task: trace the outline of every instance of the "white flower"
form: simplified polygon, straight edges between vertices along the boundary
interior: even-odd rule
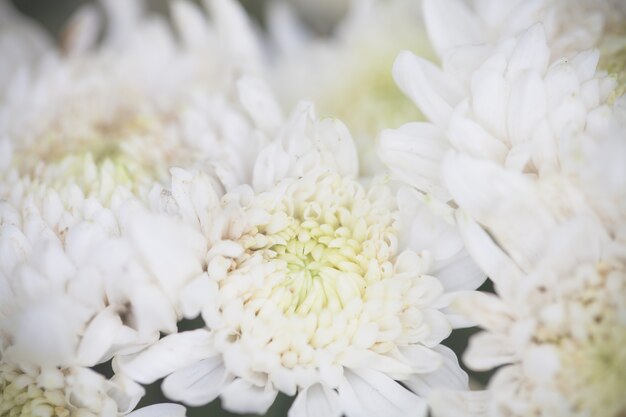
[[[192,405],[206,404],[220,395],[223,407],[236,412],[265,412],[279,392],[297,396],[289,416],[330,415],[421,415],[426,410],[424,401],[395,381],[400,381],[422,397],[434,386],[464,387],[468,382],[450,350],[438,345],[450,332],[456,318],[441,310],[449,303],[445,291],[476,287],[484,278],[467,258],[451,218],[451,210],[408,188],[393,189],[378,179],[366,186],[357,181],[358,163],[353,143],[345,127],[333,119],[316,122],[309,106],[301,106],[275,139],[257,156],[253,186],[243,185],[219,196],[204,174],[174,169],[170,203],[178,207],[177,216],[201,230],[207,240],[206,270],[182,291],[183,311],[188,318],[201,314],[207,328],[167,336],[136,356],[116,359],[117,366],[135,380],[146,384],[164,376],[163,390],[168,397]]]
[[[485,392],[439,392],[432,401],[436,416],[476,415],[493,417],[510,416],[621,416],[626,409],[623,387],[626,382],[626,359],[623,345],[626,341],[626,264],[623,247],[616,247],[598,230],[580,226],[583,220],[571,222],[554,235],[544,257],[523,279],[517,280],[500,296],[475,294],[458,300],[458,307],[486,330],[472,338],[463,360],[470,368],[481,371],[500,366]],[[496,282],[510,280],[512,276],[494,275]],[[493,258],[503,257],[502,251],[495,250],[489,255]],[[586,242],[599,238],[600,245],[592,246]]]
[[[591,51],[581,52],[573,58],[560,60],[549,66],[550,54],[541,25],[535,25],[516,38],[510,40],[481,63],[466,82],[449,71],[444,72],[421,58],[403,52],[393,68],[398,83],[433,123],[414,123],[382,133],[380,155],[395,175],[423,190],[445,199],[452,199],[491,232],[498,242],[513,248],[513,241],[521,253],[510,253],[519,262],[523,263],[519,256],[533,256],[541,252],[545,230],[576,212],[598,217],[614,233],[623,224],[624,210],[622,185],[626,179],[620,159],[624,126],[620,100],[611,105],[606,102],[615,85],[613,80],[596,71],[598,53]],[[599,164],[597,156],[615,152],[611,165]],[[615,199],[617,204],[602,204],[605,198]],[[444,63],[444,68],[454,68],[454,60]],[[459,49],[456,60],[465,56]],[[513,217],[517,219],[513,226],[509,220]],[[469,54],[475,47],[467,47]]]
[[[3,2],[0,6],[0,55],[3,59],[0,63],[0,98],[4,97],[4,91],[16,69],[23,65],[30,65],[35,62],[50,46],[50,42],[43,29],[34,24],[14,10],[9,2]]]
[[[207,29],[206,37],[190,39],[179,45],[163,21],[142,17],[138,2],[105,1],[111,22],[102,45],[94,46],[98,16],[92,8],[80,9],[69,26],[64,51],[49,51],[40,63],[18,68],[0,110],[0,279],[3,286],[0,326],[15,341],[23,334],[63,340],[65,333],[54,325],[45,333],[47,320],[87,332],[93,322],[103,326],[103,337],[87,361],[80,360],[86,367],[158,338],[159,331],[173,332],[181,313],[174,293],[201,270],[200,264],[184,269],[161,263],[154,265],[139,257],[126,236],[142,235],[133,240],[148,250],[159,250],[167,239],[187,241],[183,249],[193,248],[198,239],[196,231],[170,225],[166,219],[155,219],[164,228],[146,233],[142,226],[150,216],[145,214],[154,182],[169,180],[168,170],[173,163],[191,167],[201,163],[220,190],[251,176],[246,159],[253,159],[258,146],[251,124],[240,108],[254,102],[254,92],[247,88],[245,103],[227,98],[236,88],[231,71],[242,70],[243,62],[230,55],[242,52],[237,47],[223,53],[224,62],[212,61],[214,70],[206,74],[196,61],[219,36],[209,31],[203,15],[188,3],[176,3],[176,16],[186,31]],[[213,12],[223,33],[218,39],[230,39],[229,28],[234,21],[243,24],[241,12],[232,2],[215,0]],[[67,313],[64,303],[84,306],[84,312],[63,323]],[[63,341],[71,347],[63,350],[65,358],[78,355],[75,337]],[[216,91],[212,76],[226,83],[223,91]],[[12,349],[28,355],[25,345],[16,341]],[[34,301],[50,308],[32,309]],[[272,120],[265,121],[269,130]]]
[[[179,31],[175,34],[161,17],[143,15],[138,1],[103,0],[110,22],[102,43],[96,46],[100,16],[93,8],[81,8],[69,23],[63,51],[50,50],[36,65],[19,67],[13,74],[0,110],[0,136],[11,144],[13,155],[11,166],[22,176],[36,177],[49,184],[75,182],[88,194],[95,194],[104,205],[108,203],[112,187],[119,185],[136,195],[145,196],[154,181],[167,180],[170,165],[203,166],[209,171],[232,172],[230,176],[242,175],[227,155],[229,151],[244,154],[232,126],[246,123],[239,120],[227,98],[235,94],[235,81],[245,71],[254,71],[252,46],[241,40],[251,36],[241,11],[229,0],[210,1],[216,25],[215,32],[195,5],[185,2],[176,2],[172,11]]]
[[[518,35],[534,24],[541,23],[545,28],[549,46],[557,58],[570,57],[583,50],[614,45],[615,37],[624,37],[623,22],[626,17],[626,8],[623,2],[616,0],[599,1],[587,0],[573,2],[566,0],[541,0],[530,2],[520,0],[503,2],[495,0],[480,1],[470,5],[459,0],[425,0],[423,4],[426,24],[432,44],[440,57],[455,53],[454,49],[463,46],[485,44],[494,46],[507,38]]]
[[[315,38],[302,34],[301,24],[293,18],[289,19],[289,12],[283,8],[274,7],[270,16],[270,30],[274,35],[279,51],[275,60],[274,66],[270,68],[276,91],[280,98],[289,108],[304,97],[313,101],[322,116],[339,118],[346,123],[355,136],[356,144],[362,161],[361,168],[364,174],[371,175],[380,170],[380,163],[375,153],[375,141],[381,129],[387,127],[396,127],[407,121],[424,118],[419,112],[394,84],[390,72],[395,56],[405,48],[426,57],[434,59],[434,54],[426,37],[419,6],[409,1],[395,0],[387,2],[357,1],[351,2],[348,15],[342,20],[333,36],[326,38]]]
[[[5,417],[23,416],[72,417],[116,417],[122,415],[133,417],[177,417],[186,415],[184,407],[173,404],[162,404],[154,405],[132,412],[144,390],[138,384],[118,375],[109,380],[89,369],[77,367],[61,368],[43,368],[31,366],[25,369],[10,363],[0,361],[0,416]]]

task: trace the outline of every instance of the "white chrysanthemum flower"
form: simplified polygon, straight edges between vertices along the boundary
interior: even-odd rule
[[[486,392],[441,392],[432,400],[436,416],[476,415],[495,417],[556,416],[596,416],[619,417],[626,411],[623,387],[626,382],[626,357],[623,347],[626,340],[626,264],[622,247],[617,249],[602,235],[595,254],[586,243],[596,238],[598,229],[580,228],[575,221],[553,236],[544,258],[522,279],[516,280],[510,291],[503,292],[502,296],[474,294],[464,299],[458,299],[458,308],[487,330],[471,338],[464,360],[470,368],[482,371],[503,365],[490,382]],[[511,274],[501,275],[495,270],[494,279],[498,282],[511,281]],[[489,255],[493,259],[507,259],[501,250],[494,249]],[[506,260],[512,269],[517,268],[511,260]]]
[[[242,176],[228,152],[245,156],[252,143],[241,144],[232,131],[239,121],[228,99],[235,91],[235,81],[243,71],[254,71],[255,63],[251,62],[252,48],[242,12],[229,0],[210,1],[215,21],[215,29],[191,3],[177,1],[172,8],[179,33],[173,33],[162,19],[142,16],[138,1],[103,1],[110,23],[101,45],[93,46],[98,34],[99,14],[90,8],[80,9],[68,26],[64,51],[51,51],[41,65],[23,67],[14,74],[0,113],[0,135],[13,145],[13,166],[20,175],[43,178],[44,182],[56,185],[60,177],[68,177],[83,187],[98,188],[100,174],[138,195],[151,187],[153,180],[167,180],[169,166],[191,166],[202,163],[208,169]],[[104,204],[109,195],[99,197]],[[234,27],[239,28],[236,34],[232,33]]]
[[[454,198],[456,203],[489,229],[498,242],[507,245],[515,243],[520,252],[511,254],[519,263],[525,263],[519,256],[531,258],[541,252],[545,231],[575,212],[598,216],[613,233],[620,234],[624,216],[623,187],[626,177],[619,159],[623,157],[624,120],[621,100],[610,105],[606,103],[615,85],[612,79],[596,72],[598,53],[591,51],[583,52],[568,60],[562,60],[549,65],[550,54],[541,25],[535,25],[485,60],[472,74],[466,85],[451,73],[442,71],[426,61],[406,53],[399,56],[394,69],[398,83],[433,123],[413,123],[396,130],[384,131],[381,140],[381,158],[387,163],[394,174],[420,189],[444,198]],[[610,166],[598,164],[596,156],[614,153]],[[620,202],[612,205],[601,202],[607,197]],[[510,221],[511,217],[517,219],[513,226]]]
[[[145,391],[142,387],[125,377],[117,375],[108,380],[101,375],[89,369],[75,366],[66,368],[30,366],[23,367],[0,359],[0,417],[115,417],[123,415],[131,417],[181,417],[186,414],[183,406],[172,404],[157,404],[131,412]]]
[[[298,42],[293,39],[303,38],[298,22],[288,20],[288,11],[276,7],[270,15],[270,30],[274,32],[279,51],[273,71],[275,82],[275,89],[286,106],[290,108],[302,98],[312,100],[323,117],[338,117],[347,124],[354,136],[362,162],[361,167],[364,174],[371,175],[380,169],[380,163],[375,152],[375,141],[381,129],[399,126],[408,121],[423,118],[420,113],[395,85],[390,72],[394,59],[400,51],[407,49],[427,58],[434,58],[434,54],[427,39],[418,4],[409,1],[397,0],[386,2],[363,0],[352,1],[349,12],[337,29],[337,33],[327,38],[310,38]]]
[[[169,204],[180,217],[203,232],[207,242],[206,270],[181,293],[185,316],[192,318],[200,313],[208,328],[168,336],[136,356],[116,360],[121,370],[140,382],[148,383],[167,375],[162,386],[166,396],[190,405],[206,404],[220,395],[224,408],[239,412],[265,412],[280,391],[297,397],[289,415],[293,416],[330,415],[420,415],[426,410],[423,400],[400,385],[396,380],[423,396],[435,385],[462,387],[468,383],[452,352],[438,344],[448,335],[456,319],[442,311],[447,303],[446,291],[475,287],[484,279],[466,255],[451,218],[451,210],[408,188],[393,190],[380,179],[366,186],[356,180],[358,164],[353,143],[344,126],[332,119],[316,123],[309,107],[301,107],[275,140],[260,153],[255,165],[253,186],[243,185],[219,197],[205,175],[175,169]]]
[[[0,109],[0,257],[0,278],[6,282],[0,327],[16,339],[18,334],[42,327],[38,320],[27,321],[25,326],[13,326],[32,300],[46,300],[58,293],[68,302],[85,306],[87,313],[76,316],[76,326],[87,330],[94,315],[106,331],[97,355],[90,356],[89,366],[123,349],[156,339],[160,331],[173,332],[181,312],[173,291],[195,276],[200,268],[176,269],[147,264],[124,237],[137,234],[146,218],[145,210],[154,181],[169,181],[169,166],[178,164],[189,167],[202,163],[219,188],[233,185],[250,176],[247,159],[253,160],[258,144],[250,122],[240,108],[254,101],[255,89],[247,87],[234,101],[229,98],[236,88],[234,72],[243,70],[245,62],[235,56],[243,50],[234,48],[221,55],[223,62],[213,61],[212,71],[197,63],[202,51],[215,46],[211,41],[245,38],[245,33],[230,34],[231,27],[244,24],[242,13],[231,1],[212,1],[217,33],[213,32],[201,13],[187,2],[176,2],[175,13],[187,36],[180,45],[162,20],[142,17],[137,2],[104,1],[111,23],[101,46],[90,45],[97,34],[97,14],[90,8],[80,10],[73,19],[65,39],[65,54],[50,50],[41,64],[19,67]],[[167,229],[167,237],[188,242],[184,248],[193,247],[195,231],[167,224],[167,220],[157,219]],[[40,310],[40,319],[61,320],[66,311],[53,307]],[[165,244],[150,233],[144,246],[152,248]],[[200,32],[204,27],[206,36],[193,38],[188,31]],[[227,83],[219,92],[214,81]],[[27,351],[18,343],[14,350]]]

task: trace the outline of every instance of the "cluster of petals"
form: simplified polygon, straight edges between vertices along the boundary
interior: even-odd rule
[[[290,416],[310,416],[326,410],[325,415],[403,415],[426,412],[424,398],[434,385],[460,389],[468,383],[452,352],[439,344],[461,320],[446,310],[454,291],[475,288],[485,279],[465,253],[449,207],[401,184],[386,184],[383,177],[366,186],[357,181],[358,161],[355,146],[344,125],[332,119],[317,121],[310,105],[303,103],[257,156],[252,184],[242,184],[224,193],[217,192],[205,174],[178,169],[173,170],[172,190],[163,190],[161,206],[185,224],[194,226],[205,243],[190,254],[203,269],[180,293],[186,318],[202,317],[205,328],[169,335],[138,354],[119,358],[115,365],[138,382],[149,383],[166,376],[162,388],[168,397],[190,405],[204,405],[220,395],[223,407],[236,412],[266,412],[279,391],[296,396]],[[161,260],[166,254],[150,250],[144,255]]]
[[[3,25],[0,40],[3,56],[0,120],[0,382],[2,390],[0,416],[116,416],[130,413],[144,393],[144,388],[116,371],[111,380],[90,369],[117,356],[132,353],[159,339],[160,332],[175,333],[181,314],[178,300],[167,293],[187,277],[183,269],[169,277],[139,256],[128,237],[135,234],[147,217],[150,193],[154,183],[169,180],[169,166],[201,164],[218,187],[246,174],[245,157],[226,158],[244,145],[235,140],[248,124],[238,111],[239,101],[228,98],[237,90],[235,74],[254,65],[243,49],[252,47],[244,32],[230,33],[245,20],[242,10],[229,1],[210,2],[214,23],[210,23],[198,7],[185,1],[173,5],[177,33],[160,17],[144,15],[141,2],[102,1],[103,15],[96,6],[84,6],[70,19],[58,50],[39,28],[2,3],[3,15],[15,27]],[[177,416],[185,414],[183,406],[164,404],[144,408],[131,415]],[[190,232],[172,226],[167,230],[172,238],[185,240]],[[222,60],[202,63],[202,53],[220,54]],[[156,215],[150,220],[167,226],[167,220]],[[240,122],[240,132],[229,130],[233,122]],[[226,51],[218,38],[233,44]],[[105,17],[108,30],[99,32]]]
[[[625,408],[618,392],[624,374],[620,344],[624,337],[624,258],[626,126],[620,74],[608,73],[600,67],[608,54],[602,44],[624,17],[620,4],[606,2],[604,10],[584,2],[571,8],[572,15],[589,18],[586,25],[555,13],[565,5],[560,2],[512,2],[478,2],[473,10],[461,2],[424,2],[424,13],[430,38],[441,59],[441,67],[407,52],[400,54],[393,69],[397,83],[430,120],[383,132],[379,151],[394,175],[423,190],[454,202],[459,207],[456,217],[467,248],[478,265],[494,282],[497,295],[470,295],[459,299],[457,307],[488,331],[473,338],[464,358],[470,368],[481,371],[503,365],[489,383],[487,391],[440,395],[433,403],[435,415],[527,416],[532,415],[620,415]]]

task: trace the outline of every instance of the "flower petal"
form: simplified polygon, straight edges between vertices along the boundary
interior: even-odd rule
[[[426,402],[422,399],[404,388],[398,383],[385,375],[368,369],[347,369],[345,373],[345,379],[339,387],[339,400],[346,415],[350,417],[377,417],[381,416],[392,417],[403,417],[410,416],[421,417],[426,415],[427,409]]]
[[[177,404],[167,403],[162,404],[156,404],[144,407],[131,413],[126,416],[128,417],[182,417],[186,416],[186,411],[185,407]]]
[[[268,386],[262,387],[255,386],[246,381],[238,378],[229,384],[222,392],[221,396],[223,408],[229,411],[237,413],[250,413],[265,414],[274,401],[278,392],[272,389]]]
[[[314,384],[301,391],[296,398],[288,413],[288,417],[317,417],[321,416],[328,417],[340,417],[343,411],[339,401],[338,394],[334,391],[321,384]]]
[[[182,402],[190,406],[200,406],[208,403],[215,399],[232,379],[227,373],[224,367],[221,355],[217,355],[210,358],[192,364],[184,368],[174,372],[165,378],[162,385],[162,390],[167,397],[173,400]]]
[[[202,329],[173,334],[165,337],[143,351],[133,356],[116,358],[116,364],[122,372],[140,383],[150,383],[177,370],[214,355],[211,340],[211,335],[209,331]]]
[[[433,348],[440,356],[442,362],[438,369],[428,374],[416,375],[405,381],[402,382],[418,395],[425,398],[429,396],[433,389],[441,389],[464,390],[468,389],[469,379],[467,373],[461,369],[455,353],[450,349],[442,345]]]

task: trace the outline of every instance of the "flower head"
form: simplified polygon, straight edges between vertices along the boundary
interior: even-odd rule
[[[382,179],[364,185],[356,179],[355,149],[345,127],[335,120],[316,122],[310,108],[302,107],[269,145],[259,155],[254,170],[260,174],[252,187],[244,185],[219,196],[204,176],[176,169],[172,194],[183,220],[197,225],[207,238],[206,270],[181,293],[185,315],[192,318],[200,312],[207,328],[168,336],[133,359],[119,358],[118,367],[139,381],[149,382],[168,374],[162,388],[168,397],[190,404],[204,404],[219,395],[225,408],[240,412],[262,412],[270,406],[279,391],[298,396],[290,415],[307,415],[323,403],[331,415],[377,415],[384,412],[399,416],[425,409],[425,402],[393,380],[399,380],[422,396],[441,372],[451,371],[450,384],[461,387],[465,380],[449,351],[437,344],[450,333],[452,322],[443,311],[445,288],[471,286],[482,280],[463,253],[447,208],[430,202],[425,196],[407,188],[394,189]],[[171,357],[156,369],[146,365],[162,357]],[[452,271],[461,266],[469,276],[462,277]],[[369,391],[372,401],[356,400]],[[215,384],[210,388],[204,383],[210,379]]]
[[[621,388],[626,381],[626,358],[622,347],[626,337],[625,266],[622,249],[615,252],[614,243],[608,242],[597,256],[591,256],[574,237],[584,230],[576,230],[572,236],[571,223],[554,238],[546,258],[522,280],[514,282],[513,289],[500,297],[476,294],[458,302],[458,307],[487,330],[474,337],[464,358],[467,365],[476,370],[485,370],[502,365],[488,385],[486,396],[476,393],[442,394],[435,406],[438,416],[454,415],[457,406],[463,407],[465,401],[482,401],[490,416],[583,416],[594,415],[621,416],[626,408]],[[585,236],[594,236],[585,230]],[[572,256],[565,260],[564,253]]]

